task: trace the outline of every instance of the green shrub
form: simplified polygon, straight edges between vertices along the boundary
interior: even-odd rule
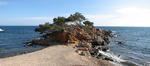
[[[57,25],[55,25],[55,29],[56,31],[60,31],[65,29],[65,27]]]
[[[53,19],[54,24],[61,26],[64,26],[66,21],[66,18],[64,17],[58,17]]]
[[[56,31],[60,31],[65,29],[67,25],[66,23],[70,22],[71,23],[76,23],[76,27],[77,26],[82,29],[86,30],[87,33],[92,34],[91,30],[87,27],[89,26],[93,26],[93,22],[87,21],[85,21],[86,19],[81,13],[77,12],[75,14],[71,14],[70,16],[66,18],[67,17],[58,17],[53,19],[53,23],[51,24],[48,22],[44,24],[40,24],[39,27],[35,29],[36,32],[45,33]],[[84,24],[86,25],[83,25]]]
[[[87,26],[93,26],[93,22],[87,21],[83,22],[83,24],[85,24]]]
[[[45,33],[49,31],[53,28],[53,24],[49,24],[47,21],[45,24],[40,24],[38,28],[35,29],[35,32]]]

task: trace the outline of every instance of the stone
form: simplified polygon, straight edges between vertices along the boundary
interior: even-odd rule
[[[108,49],[110,48],[104,47],[103,46],[102,51],[106,52],[110,50]]]
[[[113,59],[106,57],[103,59],[109,61],[115,61]]]
[[[30,43],[25,44],[28,46],[32,46],[33,44],[29,42]]]

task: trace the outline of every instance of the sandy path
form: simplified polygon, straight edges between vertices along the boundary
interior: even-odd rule
[[[38,51],[26,54],[16,56],[12,57],[11,57],[0,59],[0,66],[97,66],[97,64],[90,60],[86,57],[85,56],[81,56],[74,52],[76,50],[71,47],[62,46],[58,45],[59,46],[52,46]]]

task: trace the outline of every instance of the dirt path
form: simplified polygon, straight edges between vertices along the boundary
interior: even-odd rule
[[[12,57],[11,57],[0,59],[0,66],[97,66],[97,62],[96,64],[95,62],[88,59],[87,57],[78,55],[79,54],[75,53],[75,49],[74,49],[71,47],[62,46],[58,45],[59,46],[52,46],[38,51],[30,53],[25,54]],[[101,65],[99,66],[101,66],[105,65],[103,64]]]

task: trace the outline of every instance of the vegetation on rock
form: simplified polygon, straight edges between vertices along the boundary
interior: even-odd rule
[[[108,36],[110,36],[111,31],[106,31],[95,27],[93,26],[93,22],[86,20],[86,19],[81,13],[77,12],[75,14],[71,14],[70,16],[66,18],[67,17],[58,17],[53,19],[53,23],[51,24],[48,22],[44,24],[40,24],[38,28],[35,29],[36,32],[45,33],[44,37],[42,38],[44,39],[38,40],[33,40],[33,41],[32,45],[33,43],[36,44],[43,45],[48,45],[52,43],[50,42],[69,43],[76,43],[78,44],[84,42],[89,43],[87,42],[92,43],[97,43],[99,45],[107,45],[109,42]],[[76,23],[74,24],[67,24],[69,23]],[[46,44],[45,43],[46,41]]]
[[[110,35],[111,31],[102,30],[102,29],[94,27],[93,25],[94,23],[90,21],[86,20],[86,19],[81,13],[77,12],[75,14],[71,14],[70,16],[66,18],[67,17],[58,17],[53,19],[53,23],[52,24],[48,23],[48,22],[44,24],[40,24],[38,28],[35,29],[36,32],[45,33],[43,37],[42,38],[33,40],[27,44],[28,46],[37,45],[41,45],[48,46],[55,43],[64,44],[75,44],[75,46],[79,49],[77,50],[82,52],[82,55],[88,55],[99,58],[100,57],[102,56],[98,53],[99,50],[103,51],[103,50],[107,51],[108,50],[102,47],[109,44],[109,40],[108,38]],[[71,23],[73,24],[70,24]]]
[[[81,13],[77,12],[74,14],[72,14],[68,17],[67,18],[63,17],[58,17],[53,19],[53,23],[51,24],[48,22],[47,22],[44,24],[40,24],[38,28],[35,29],[36,32],[45,33],[56,31],[60,31],[66,28],[68,25],[67,23],[74,23],[74,25],[79,26],[85,26],[81,23],[83,23],[83,21],[85,21],[84,23],[86,25],[91,26],[94,24],[92,22],[88,21],[86,21],[85,22],[86,19]]]
[[[86,22],[82,22],[87,26],[93,26],[93,22],[88,21],[84,21]]]

